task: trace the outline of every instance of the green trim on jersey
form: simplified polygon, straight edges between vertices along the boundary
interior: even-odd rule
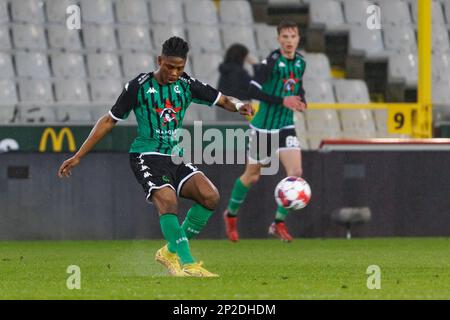
[[[302,77],[306,67],[306,63],[300,54],[296,54],[294,59],[290,60],[281,55],[274,61],[272,69],[269,76],[265,82],[261,84],[263,92],[270,95],[280,97],[299,95],[300,91],[303,86],[303,82]],[[259,110],[253,118],[250,123],[254,127],[258,129],[275,130],[294,125],[293,116],[293,112],[282,105],[277,105],[271,104],[261,101],[259,105]]]

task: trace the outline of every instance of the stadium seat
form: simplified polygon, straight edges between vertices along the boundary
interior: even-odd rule
[[[329,30],[340,30],[344,29],[344,18],[340,2],[337,2],[333,0],[316,0],[310,2],[309,6],[310,14],[310,26],[319,26],[323,25]]]
[[[383,27],[384,42],[386,50],[394,51],[398,53],[417,53],[417,46],[415,33],[412,27],[407,25],[403,25],[397,26],[388,25],[388,26]]]
[[[87,64],[88,68],[89,76],[95,78],[104,78],[108,77],[117,78],[117,79],[121,78],[121,73],[118,59],[116,55],[111,53],[92,53],[87,55]]]
[[[42,1],[30,0],[23,0],[19,1],[10,1],[11,7],[11,16],[13,21],[17,22],[36,23],[40,23],[44,22],[43,3]]]
[[[86,78],[86,70],[83,55],[76,53],[68,53],[56,52],[51,54],[51,64],[54,76],[58,78],[72,78],[70,77],[79,78]]]
[[[306,0],[268,0],[268,6],[288,5],[298,5],[302,3],[302,1],[304,1],[306,4],[307,2]]]
[[[217,11],[215,6],[213,2],[209,0],[185,0],[184,5],[186,18],[186,22],[192,24],[211,25],[215,25],[219,22],[218,20]]]
[[[350,29],[349,42],[350,50],[353,51],[363,52],[369,56],[377,56],[384,53],[384,49],[383,42],[381,33],[380,29],[370,30],[368,28],[355,25],[351,25]]]
[[[2,50],[11,49],[11,42],[9,34],[9,28],[2,26],[0,29],[0,48],[2,48]]]
[[[14,105],[18,103],[18,99],[15,82],[11,79],[1,79],[0,77],[0,110],[5,106],[10,106]]]
[[[14,78],[15,74],[11,57],[12,56],[8,53],[0,52],[0,78]]]
[[[21,122],[26,123],[56,123],[56,117],[55,110],[51,107],[43,105],[38,106],[26,106],[28,107],[22,106],[20,109],[20,116]]]
[[[70,51],[78,51],[82,49],[82,46],[80,38],[80,30],[70,30],[64,25],[53,24],[47,27],[49,42],[49,46],[54,49],[64,49]]]
[[[82,28],[85,47],[88,50],[93,50],[91,51],[99,50],[112,51],[117,48],[116,39],[114,30],[115,29],[108,25],[87,25]]]
[[[12,27],[12,32],[14,45],[16,49],[30,49],[34,50],[39,49],[47,49],[46,40],[44,29],[41,25],[23,24],[14,24]]]
[[[191,103],[188,108],[185,114],[184,123],[191,123],[191,124],[195,121],[212,121],[216,120],[216,112],[215,107],[211,107],[194,103]]]
[[[168,39],[173,36],[177,36],[186,39],[185,32],[183,26],[172,24],[174,25],[155,25],[151,28],[152,30],[153,38],[154,42],[154,46],[158,53],[160,53],[161,52],[162,44]]]
[[[6,24],[10,21],[8,13],[7,4],[6,0],[0,0],[0,24]]]
[[[149,21],[147,4],[145,0],[118,0],[116,3],[116,14],[118,23],[143,24],[147,24]]]
[[[436,53],[432,55],[432,73],[433,83],[437,81],[443,81],[450,80],[450,53],[446,52],[439,52],[441,53]]]
[[[443,52],[448,51],[450,50],[449,37],[448,32],[444,24],[433,24],[432,27],[432,51],[435,52]]]
[[[335,92],[337,102],[342,103],[369,103],[370,99],[368,90],[367,86],[365,82],[361,80],[352,80],[340,79],[342,80],[337,80],[333,81]]]
[[[89,97],[87,85],[85,80],[83,79],[69,78],[71,79],[55,79],[55,89],[56,101],[63,104],[69,104],[73,105],[87,103],[89,102]]]
[[[19,79],[18,83],[19,85],[20,102],[29,105],[48,105],[49,103],[53,103],[54,99],[53,100],[52,86],[50,81],[42,79]]]
[[[345,19],[347,24],[356,25],[361,25],[365,26],[367,23],[367,9],[372,3],[366,0],[343,0],[343,6]]]
[[[309,79],[330,79],[331,75],[330,63],[327,56],[322,53],[305,53],[304,58],[306,62],[306,68],[304,76],[303,76],[306,82]]]
[[[0,124],[7,124],[16,122],[16,115],[15,117],[16,111],[16,107],[12,105],[8,105],[2,106],[0,102]],[[0,82],[0,97],[1,95],[1,90],[2,92],[1,83],[1,79]]]
[[[382,110],[373,110],[374,117],[378,134],[378,136],[386,136],[387,134],[387,110],[380,109]]]
[[[116,101],[123,89],[122,81],[118,79],[109,78],[107,79],[91,79],[90,86],[91,84],[91,94],[93,102],[98,103],[103,103],[111,105]]]
[[[433,83],[432,92],[432,100],[434,104],[449,105],[450,99],[450,89],[449,91],[450,85],[450,81],[438,81],[440,82],[435,82]]]
[[[112,1],[108,0],[81,0],[81,11],[83,22],[86,23],[110,24],[114,23],[114,16],[112,4]]]
[[[118,29],[119,42],[121,49],[146,51],[150,51],[154,48],[151,42],[150,35],[149,31],[147,27],[143,25],[121,25]]]
[[[192,52],[218,52],[222,53],[222,46],[219,29],[213,26],[206,28],[200,25],[187,25],[188,38],[189,42]]]
[[[124,77],[127,81],[132,79],[139,75],[140,73],[144,73],[152,71],[155,69],[154,57],[146,53],[124,53],[122,56],[122,64]]]
[[[249,2],[244,0],[234,0],[232,1],[220,1],[220,8],[219,12],[220,18],[222,24],[247,25],[253,25],[253,17],[252,10],[251,6]]]
[[[225,49],[230,47],[232,44],[239,43],[244,45],[248,48],[250,52],[256,52],[256,45],[254,33],[252,28],[245,27],[239,26],[223,26],[222,31],[224,46]]]
[[[303,150],[308,150],[309,148],[309,144],[307,141],[306,121],[304,113],[297,112],[295,113],[294,114],[294,119],[296,134],[300,144],[300,148]]]
[[[56,108],[56,118],[58,122],[83,123],[90,123],[93,121],[91,113],[92,108],[86,107],[60,107]]]
[[[71,5],[73,5],[77,3],[71,0],[45,0],[46,14],[48,22],[55,23],[64,24],[65,26],[67,19],[67,8]]]
[[[418,73],[417,55],[413,54],[397,54],[389,56],[388,71],[388,75],[389,81],[393,81],[397,80],[406,81],[406,85],[410,87],[414,87],[417,85]]]
[[[19,77],[44,78],[50,78],[50,73],[47,56],[46,54],[39,52],[32,52],[18,51],[15,55],[16,69]]]
[[[180,24],[184,23],[183,6],[182,1],[174,0],[153,0],[149,2],[150,8],[150,13],[152,22],[162,24],[166,24],[173,25]]]
[[[319,145],[321,140],[325,138],[336,138],[341,136],[341,131],[339,119],[337,111],[333,109],[323,109],[321,110],[306,110],[305,114],[308,130],[308,136],[309,144],[312,149],[316,149]]]
[[[381,9],[381,14],[382,18],[381,20],[383,28],[387,27],[389,25],[410,25],[412,22],[409,8],[408,3],[403,1],[383,0],[379,0],[379,5]]]
[[[304,84],[306,99],[308,102],[323,103],[336,103],[332,87],[330,82],[326,80],[317,79],[316,81],[305,81]]]
[[[265,24],[255,24],[255,28],[256,36],[259,52],[265,55],[279,47],[277,39],[277,31],[276,26],[272,26]]]
[[[217,83],[219,75],[218,68],[223,59],[222,56],[223,55],[211,53],[203,53],[201,54],[196,54],[192,55],[193,69],[194,76],[200,80],[209,84],[215,87]],[[206,60],[209,63],[205,63]]]
[[[376,137],[376,131],[375,122],[371,110],[363,109],[351,109],[349,110],[340,110],[340,113],[343,131],[343,135],[350,137],[358,137],[358,136],[366,138],[372,137]]]

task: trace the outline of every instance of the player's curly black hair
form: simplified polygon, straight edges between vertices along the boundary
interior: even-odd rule
[[[189,50],[189,47],[187,42],[181,38],[179,37],[174,36],[165,41],[162,47],[162,54],[165,56],[179,57],[185,59],[187,58],[187,54]]]

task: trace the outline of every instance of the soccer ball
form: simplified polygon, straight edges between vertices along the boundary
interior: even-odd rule
[[[285,178],[279,182],[275,189],[275,193],[274,193],[276,201],[278,204],[286,209],[294,210],[298,210],[303,208],[309,203],[311,196],[311,189],[308,183],[304,179],[297,177],[291,176]]]

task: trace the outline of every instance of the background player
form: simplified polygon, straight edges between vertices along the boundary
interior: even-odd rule
[[[302,176],[301,152],[295,130],[293,116],[293,111],[305,111],[306,105],[302,80],[306,65],[305,61],[297,50],[300,39],[299,28],[295,22],[287,21],[282,21],[277,28],[280,48],[274,51],[263,61],[255,73],[255,78],[250,82],[250,97],[261,101],[259,110],[250,123],[252,130],[249,145],[248,161],[244,173],[235,181],[227,208],[224,213],[224,219],[228,238],[232,241],[238,241],[237,222],[238,210],[244,201],[251,186],[257,182],[260,176],[262,167],[270,163],[270,157],[277,153],[288,176]],[[293,239],[286,228],[285,221],[289,211],[278,205],[274,221],[269,228],[269,233],[289,243]],[[261,139],[269,143],[267,155],[262,155],[257,145]],[[279,149],[270,151],[270,139],[279,139]]]
[[[189,276],[210,277],[217,276],[204,268],[191,255],[188,240],[201,232],[219,201],[219,194],[216,188],[205,175],[190,163],[175,164],[172,158],[177,141],[175,129],[180,128],[187,108],[192,101],[207,105],[218,105],[229,111],[250,115],[254,113],[251,105],[242,103],[237,99],[223,95],[216,89],[184,74],[184,69],[189,48],[187,43],[179,37],[172,37],[163,44],[162,53],[158,58],[158,70],[140,75],[126,84],[124,89],[109,113],[100,118],[77,153],[62,164],[58,171],[60,177],[71,175],[71,169],[78,165],[83,157],[107,134],[111,131],[117,122],[126,119],[133,110],[138,124],[138,135],[132,144],[130,150],[130,163],[137,180],[142,186],[147,196],[147,200],[154,204],[160,216],[161,230],[168,244],[156,252],[156,260],[166,266],[171,274],[177,276]],[[177,195],[197,202],[189,210],[181,227],[177,215]]]

